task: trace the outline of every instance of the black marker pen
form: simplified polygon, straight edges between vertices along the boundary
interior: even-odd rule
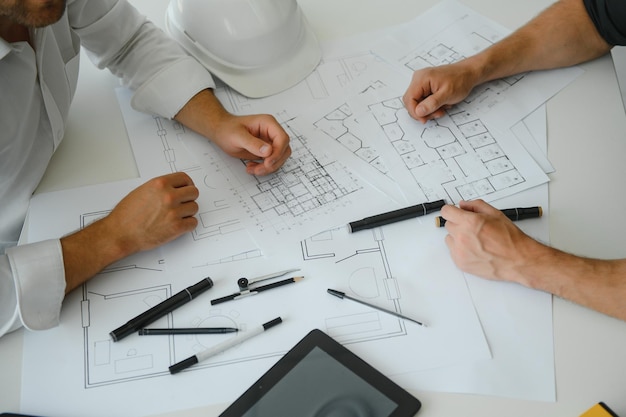
[[[443,199],[432,202],[428,202],[404,208],[381,214],[368,217],[358,221],[351,222],[347,225],[350,233],[366,229],[369,229],[408,219],[425,215],[440,209],[445,205],[445,201]]]
[[[213,286],[213,281],[208,277],[195,284],[190,286],[139,315],[113,331],[109,333],[114,342],[118,341],[127,336],[138,331],[138,330],[164,316],[168,313],[194,299],[196,296],[209,289]]]
[[[506,217],[513,221],[517,221],[525,219],[536,218],[542,217],[543,212],[541,206],[536,206],[534,207],[512,208],[500,210]],[[444,227],[447,220],[439,215],[435,220],[436,227]]]

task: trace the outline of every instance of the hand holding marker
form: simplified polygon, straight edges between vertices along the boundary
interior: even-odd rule
[[[541,206],[537,206],[533,207],[515,208],[504,209],[500,210],[506,217],[513,221],[516,221],[533,218],[538,218],[542,217],[543,211]],[[439,215],[435,220],[436,227],[444,227],[447,220]]]
[[[348,224],[348,229],[350,233],[382,226],[393,223],[425,215],[441,209],[446,204],[444,199],[431,202],[428,202],[365,218]],[[525,219],[536,218],[542,217],[543,212],[540,206],[534,207],[512,208],[500,210],[512,221],[517,221]],[[439,216],[435,220],[436,227],[444,227],[446,221],[443,217]]]

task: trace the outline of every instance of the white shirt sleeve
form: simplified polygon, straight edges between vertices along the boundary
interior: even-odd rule
[[[131,103],[135,109],[169,118],[173,117],[192,97],[203,89],[214,88],[215,84],[209,72],[198,61],[186,54],[176,42],[143,16],[125,0],[76,0],[69,5],[70,21],[89,57],[100,68],[107,68],[122,79],[125,84],[135,91]]]
[[[171,118],[196,94],[202,90],[215,87],[211,74],[193,58],[187,55],[179,45],[143,16],[125,0],[68,0],[68,21],[71,28],[57,27],[62,31],[72,31],[78,35],[91,60],[100,68],[107,68],[122,79],[125,84],[135,91],[131,104],[138,110]],[[58,239],[5,249],[7,254],[0,256],[0,336],[22,326],[32,330],[42,330],[58,325],[61,306],[65,290],[65,283],[62,250]],[[59,45],[60,50],[73,50],[73,44]],[[62,41],[65,37],[59,37],[57,41]]]
[[[30,244],[22,245],[6,249],[6,255],[0,255],[0,336],[23,326],[31,330],[44,330],[58,325],[62,303],[65,293],[65,277],[60,240],[49,240]]]

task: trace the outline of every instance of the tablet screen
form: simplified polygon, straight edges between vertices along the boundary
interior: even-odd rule
[[[419,401],[337,342],[319,330],[313,330],[221,415],[225,417],[297,416],[302,417],[388,417],[413,416],[420,407]]]

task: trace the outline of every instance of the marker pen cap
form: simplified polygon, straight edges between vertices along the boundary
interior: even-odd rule
[[[169,367],[169,370],[171,374],[175,374],[193,365],[198,363],[198,358],[194,355]]]

